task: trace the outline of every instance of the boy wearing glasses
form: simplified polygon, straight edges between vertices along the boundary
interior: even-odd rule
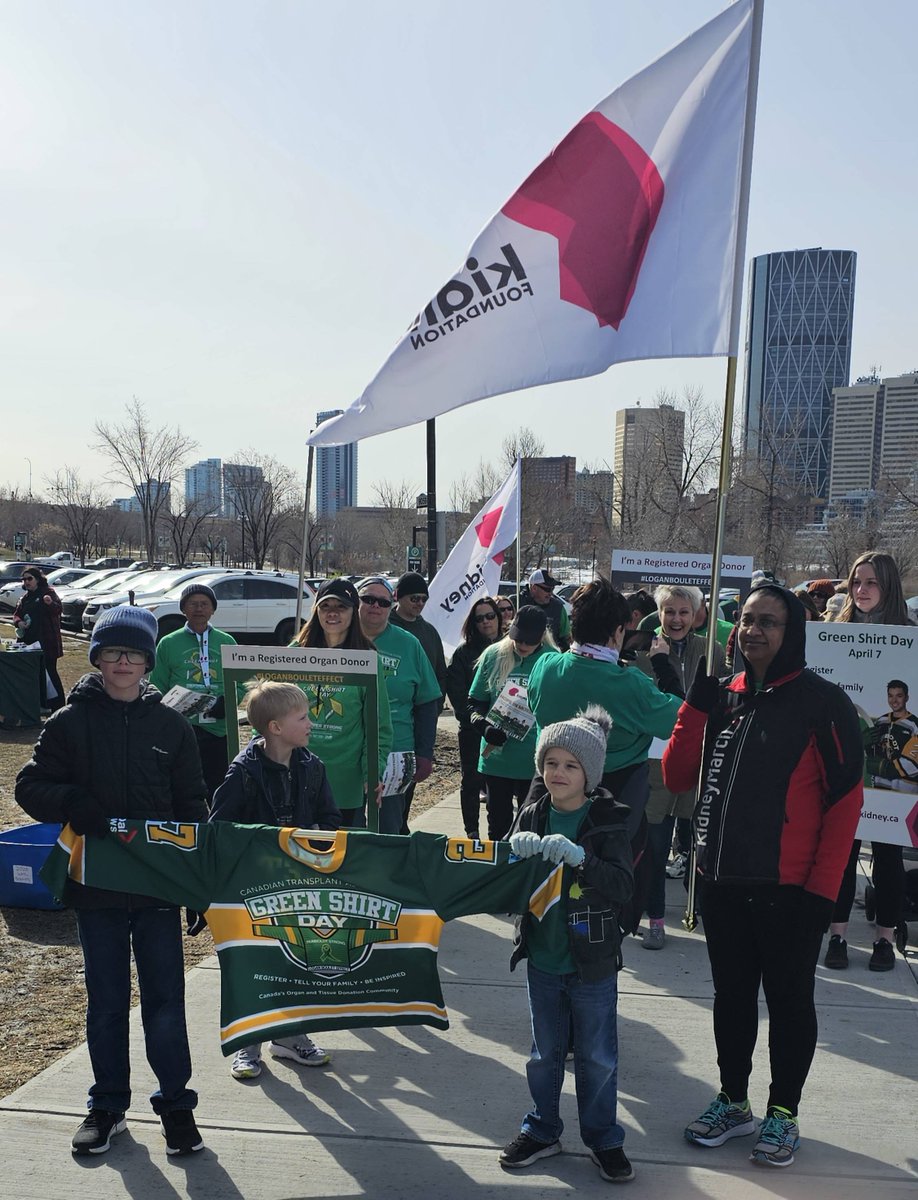
[[[197,822],[207,818],[201,765],[193,730],[183,717],[160,703],[161,696],[144,678],[156,663],[156,618],[147,610],[122,604],[102,614],[93,630],[88,659],[99,672],[84,675],[70,694],[68,703],[46,723],[30,760],[16,777],[16,802],[35,820],[66,823],[82,836],[108,836],[111,818]],[[63,900],[76,910],[88,997],[87,1040],[94,1078],[88,1097],[89,1114],[75,1133],[71,1148],[76,1155],[102,1154],[109,1149],[111,1137],[126,1128],[125,1114],[131,1101],[129,1052],[130,964],[132,945],[142,996],[141,1008],[147,1057],[159,1084],[150,1101],[160,1119],[168,1155],[188,1154],[204,1147],[192,1114],[198,1095],[187,1086],[192,1072],[184,1010],[184,971],[180,909],[150,897],[103,891],[68,880]]]

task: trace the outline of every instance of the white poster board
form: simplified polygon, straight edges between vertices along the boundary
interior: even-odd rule
[[[809,668],[842,688],[857,707],[865,739],[865,802],[857,834],[860,839],[918,847],[918,713],[918,627],[811,622],[807,624],[806,658]],[[891,711],[891,703],[900,704],[905,698],[900,687],[888,688],[893,681],[905,684],[909,695],[904,710]]]

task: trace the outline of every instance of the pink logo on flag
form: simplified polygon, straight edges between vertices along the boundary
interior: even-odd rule
[[[526,180],[501,210],[519,224],[554,235],[559,244],[561,298],[593,313],[600,324],[618,328],[627,311],[664,197],[664,183],[653,161],[630,135],[596,111],[586,115]]]
[[[474,526],[480,544],[484,549],[490,546],[496,532],[503,510],[503,505],[484,514],[480,522]]]

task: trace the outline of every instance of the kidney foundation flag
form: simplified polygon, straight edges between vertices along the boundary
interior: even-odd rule
[[[630,360],[736,354],[737,321],[730,321],[739,291],[735,277],[746,226],[741,201],[747,107],[752,78],[753,0],[739,0],[611,94],[583,118],[513,194],[475,240],[460,269],[425,306],[361,396],[340,415],[323,423],[308,439],[315,445],[342,444],[417,423],[487,396],[603,372],[614,363]]]
[[[424,608],[424,618],[435,626],[441,637],[447,659],[462,641],[462,625],[472,605],[480,598],[496,594],[500,578],[504,552],[519,534],[520,480],[521,470],[519,458],[504,483],[477,514],[429,585],[429,599]]]

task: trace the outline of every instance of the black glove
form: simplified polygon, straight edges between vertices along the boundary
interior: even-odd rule
[[[701,660],[698,665],[694,680],[686,696],[686,701],[690,706],[703,713],[710,714],[713,710],[717,702],[719,690],[719,681],[717,677],[708,675],[705,660]]]
[[[679,678],[670,660],[669,653],[660,652],[650,656],[649,660],[659,689],[664,692],[684,698]]]
[[[206,927],[206,921],[204,915],[194,909],[186,908],[186,932],[188,936],[194,937],[201,933]]]
[[[483,736],[485,741],[491,746],[498,747],[503,746],[508,740],[507,734],[502,730],[491,724],[487,724]]]
[[[225,717],[225,697],[220,695],[205,715],[210,718],[219,719]]]
[[[80,791],[72,793],[64,807],[64,815],[76,834],[103,837],[110,832],[109,817],[103,810],[96,798],[88,793]]]

